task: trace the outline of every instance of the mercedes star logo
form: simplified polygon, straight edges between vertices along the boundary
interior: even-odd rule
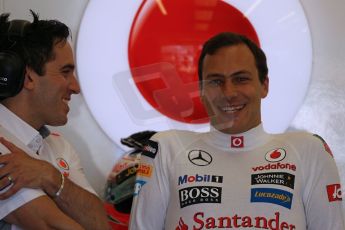
[[[200,166],[205,166],[209,165],[212,161],[212,156],[208,153],[206,151],[200,150],[191,150],[188,155],[188,159],[191,160],[189,161],[195,165]]]

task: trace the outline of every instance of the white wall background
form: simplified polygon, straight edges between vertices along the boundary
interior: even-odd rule
[[[313,70],[310,87],[304,103],[291,125],[291,129],[303,129],[317,133],[325,138],[332,149],[340,172],[343,185],[345,185],[345,87],[345,29],[344,25],[345,19],[345,0],[333,0],[329,1],[317,0],[300,0],[303,6],[308,19],[313,41]],[[89,111],[82,95],[74,96],[71,105],[71,110],[68,124],[64,127],[56,128],[67,137],[80,154],[88,179],[99,194],[102,195],[106,178],[122,150],[107,137],[95,121]],[[11,13],[11,18],[31,19],[28,9],[32,9],[40,14],[42,19],[57,19],[63,21],[71,28],[73,36],[73,43],[77,40],[79,24],[88,1],[83,0],[0,0],[0,13],[7,12]],[[294,92],[284,92],[289,95]]]

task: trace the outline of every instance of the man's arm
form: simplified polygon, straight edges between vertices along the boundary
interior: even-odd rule
[[[130,219],[129,229],[134,230],[141,230],[164,229],[164,223],[166,216],[166,212],[169,200],[170,193],[168,183],[167,175],[166,171],[167,167],[163,163],[161,149],[156,149],[157,153],[154,157],[149,153],[145,156],[145,151],[142,153],[139,166],[137,172],[134,196]],[[151,139],[148,143],[155,143]]]
[[[9,223],[19,226],[24,229],[31,230],[29,229],[35,230],[39,229],[46,230],[44,229],[67,230],[83,230],[84,228],[80,226],[77,222],[63,213],[48,196],[41,196],[20,207],[5,217],[4,220]]]
[[[67,215],[83,226],[85,229],[96,230],[110,229],[101,200],[93,194],[75,184],[67,178],[65,178],[63,188],[60,195],[56,198],[56,192],[60,189],[62,181],[60,172],[56,168],[46,161],[38,160],[31,157],[11,143],[0,137],[0,143],[7,147],[11,153],[0,156],[0,164],[5,165],[0,170],[0,178],[3,177],[0,181],[0,185],[5,185],[8,181],[7,175],[10,175],[13,180],[13,186],[4,193],[0,195],[0,199],[6,199],[14,194],[21,188],[41,188],[50,198],[54,200],[58,207]]]
[[[100,200],[97,196],[87,191],[76,185],[68,179],[65,179],[64,187],[60,195],[53,199],[60,209],[65,213],[71,217],[87,229],[94,230],[98,229],[103,230],[110,229],[108,223],[103,205]]]
[[[307,170],[304,176],[304,187],[303,202],[305,207],[307,227],[311,230],[316,230],[321,229],[326,230],[345,229],[344,214],[342,204],[342,198],[340,180],[335,162],[332,156],[328,145],[315,137],[312,137],[313,139],[306,154],[303,153],[304,169]]]

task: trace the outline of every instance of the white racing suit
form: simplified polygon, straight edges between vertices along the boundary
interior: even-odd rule
[[[262,125],[241,134],[230,135],[214,130],[207,133],[198,133],[187,131],[170,131],[158,133],[151,138],[142,156],[137,178],[135,196],[131,215],[130,230],[151,230],[230,229],[321,230],[345,230],[340,181],[336,165],[327,144],[318,136],[303,132],[270,135],[264,132]]]

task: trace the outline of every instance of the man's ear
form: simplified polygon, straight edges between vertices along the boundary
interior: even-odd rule
[[[28,90],[32,90],[34,87],[35,83],[34,76],[37,75],[34,70],[29,67],[26,67],[25,73],[24,76],[24,81],[23,88],[27,89]]]
[[[269,90],[269,79],[267,75],[263,83],[262,84],[261,98],[265,98],[268,94]]]

